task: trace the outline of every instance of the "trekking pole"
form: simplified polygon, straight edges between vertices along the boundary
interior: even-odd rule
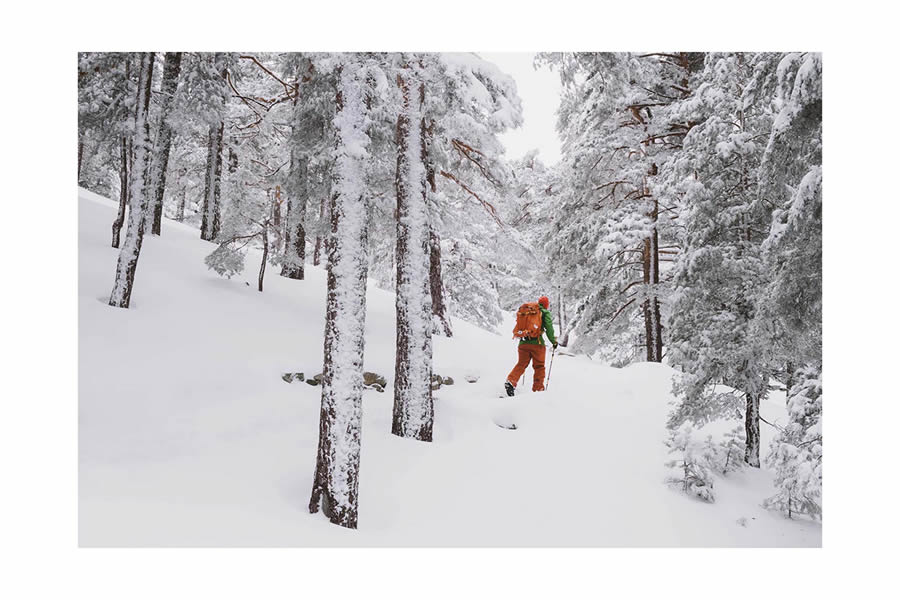
[[[547,379],[547,383],[545,387],[545,390],[549,389],[550,377],[552,370],[553,359],[555,355],[556,351],[556,348],[554,347],[551,354],[551,359],[550,364],[548,370]]]

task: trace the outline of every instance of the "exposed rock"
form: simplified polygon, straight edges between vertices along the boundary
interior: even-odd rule
[[[387,385],[386,379],[382,376],[376,373],[372,372],[363,372],[363,384],[367,387],[372,387],[375,383],[382,388],[381,392]]]
[[[322,373],[319,373],[312,378],[306,380],[306,383],[313,386],[317,386],[321,384],[322,377]]]
[[[431,377],[431,389],[436,390],[440,388],[443,383],[443,378],[438,374],[434,373]]]
[[[453,385],[454,381],[452,377],[446,376],[448,377],[444,377],[442,381],[443,385]]]
[[[474,383],[478,381],[479,380],[479,376],[478,375],[470,374],[466,374],[464,377],[467,382],[470,383]]]
[[[380,385],[378,383],[374,383],[369,386],[366,386],[377,391],[382,393],[384,392],[384,388]]]
[[[290,383],[294,381],[304,381],[304,373],[299,372],[297,373],[284,373],[281,377],[285,382]]]

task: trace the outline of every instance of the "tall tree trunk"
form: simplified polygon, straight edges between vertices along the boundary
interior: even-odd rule
[[[423,441],[432,441],[434,411],[431,386],[432,364],[432,307],[430,269],[430,234],[426,184],[424,123],[421,113],[424,100],[424,83],[416,91],[414,82],[398,74],[397,82],[402,94],[402,106],[397,122],[398,155],[395,182],[397,203],[396,280],[396,351],[392,434]]]
[[[430,256],[430,267],[429,272],[432,307],[432,330],[433,334],[452,337],[453,333],[444,299],[441,263],[441,242],[440,237],[436,230],[432,227],[429,234]]]
[[[319,438],[315,474],[309,506],[310,513],[315,513],[321,508],[332,523],[356,529],[358,517],[358,487],[362,406],[362,369],[363,365],[368,236],[367,201],[365,182],[366,158],[359,150],[368,146],[362,84],[355,76],[357,69],[341,69],[335,122],[338,135],[333,192],[330,196],[330,212],[331,234],[327,241],[328,264],[326,317]]]
[[[752,467],[760,467],[760,416],[759,412],[760,396],[749,393],[746,396],[745,429],[746,433],[745,462]]]
[[[135,103],[134,154],[130,185],[131,193],[127,232],[119,255],[114,286],[110,296],[109,305],[117,307],[128,308],[144,232],[144,225],[148,202],[148,184],[149,160],[152,149],[150,137],[149,110],[154,59],[155,53],[141,53],[141,65],[136,104]]]
[[[313,265],[318,266],[321,260],[321,250],[323,239],[322,225],[325,221],[325,216],[326,208],[330,195],[330,191],[329,194],[323,196],[320,201],[319,214],[319,225],[317,229],[314,247],[313,260]]]
[[[178,82],[181,66],[182,52],[165,53],[165,63],[161,87],[162,99],[160,122],[157,140],[157,148],[156,159],[153,164],[153,173],[152,180],[154,191],[151,210],[148,216],[152,229],[152,234],[160,235],[166,177],[173,134],[168,120]]]
[[[648,362],[662,362],[662,327],[660,315],[660,308],[657,293],[659,281],[659,262],[658,231],[654,224],[651,235],[643,240],[642,260],[643,266],[643,282],[648,294],[642,305],[645,327],[645,339]],[[654,197],[654,208],[649,215],[655,224],[658,213],[658,203]],[[645,194],[650,192],[646,189],[645,183]]]
[[[651,242],[651,274],[653,286],[652,304],[651,311],[653,339],[655,362],[661,362],[663,354],[662,327],[658,292],[660,280],[659,275],[659,260],[658,231],[655,226],[652,231]],[[656,211],[654,211],[654,221],[656,217]]]
[[[304,280],[305,251],[306,239],[305,225],[307,204],[308,176],[308,158],[295,158],[292,153],[290,176],[291,180],[287,188],[288,195],[285,240],[285,256],[282,268],[281,275],[293,279]]]
[[[84,136],[83,132],[79,128],[78,147],[77,177],[77,182],[80,186],[81,180],[82,164],[83,160],[84,144]]]
[[[119,173],[120,183],[120,196],[117,216],[112,225],[112,248],[119,248],[121,231],[125,221],[126,209],[129,198],[129,161],[130,155],[129,140],[125,137],[121,137],[121,152]]]
[[[176,213],[175,220],[179,222],[183,222],[185,217],[186,195],[186,187],[182,187],[179,193],[178,200],[176,207]]]
[[[651,243],[649,237],[643,240],[642,254],[643,282],[647,297],[642,303],[642,309],[645,331],[644,344],[646,348],[646,358],[648,362],[654,362],[654,354],[655,346],[652,341],[653,339],[653,320],[651,314],[651,306],[649,288],[651,284],[651,265],[650,261]]]
[[[430,222],[429,227],[430,261],[430,268],[429,273],[432,304],[432,334],[437,335],[443,335],[447,337],[453,337],[452,329],[444,298],[441,257],[441,238],[436,228]],[[422,129],[425,142],[425,148],[426,180],[428,185],[426,192],[436,193],[435,171],[430,151],[433,138],[433,122]],[[433,205],[429,199],[428,204],[429,208]]]
[[[262,238],[263,252],[258,279],[258,291],[263,292],[263,284],[268,255],[269,246],[268,237],[268,223],[265,223],[262,230]]]
[[[208,149],[203,204],[202,209],[201,240],[214,241],[218,235],[220,227],[220,188],[222,165],[224,123],[221,122],[209,128]]]

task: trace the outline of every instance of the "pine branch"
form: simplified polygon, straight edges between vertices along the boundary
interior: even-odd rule
[[[484,200],[476,193],[454,175],[445,171],[441,170],[440,175],[453,181],[469,194],[475,198],[487,211],[496,222],[503,228],[504,224],[500,218],[494,206],[490,203]]]

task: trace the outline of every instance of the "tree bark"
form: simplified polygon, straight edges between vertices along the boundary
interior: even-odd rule
[[[219,208],[223,145],[224,123],[220,122],[209,127],[208,148],[204,194],[202,209],[201,240],[214,241],[218,235],[220,228],[220,206]]]
[[[330,196],[330,214],[331,232],[326,245],[328,260],[326,320],[319,437],[315,475],[309,505],[310,513],[322,510],[332,523],[355,529],[358,521],[358,487],[362,406],[362,369],[364,346],[368,238],[367,195],[365,184],[366,158],[360,149],[367,147],[368,139],[365,133],[365,108],[361,83],[355,76],[358,69],[341,68],[335,120],[338,135],[333,192]]]
[[[121,142],[121,151],[119,175],[120,179],[120,196],[117,216],[112,225],[112,248],[119,248],[121,231],[125,221],[126,209],[129,197],[129,161],[130,151],[127,137],[122,137]]]
[[[161,87],[162,101],[159,131],[157,138],[157,148],[156,159],[153,164],[153,174],[152,179],[154,190],[151,209],[148,219],[151,223],[152,228],[151,232],[155,235],[161,235],[161,222],[163,210],[163,200],[166,182],[166,177],[173,136],[173,132],[168,122],[181,68],[182,52],[174,52],[165,54],[165,63]]]
[[[432,227],[429,234],[430,252],[430,267],[429,271],[432,306],[432,332],[437,335],[443,335],[448,338],[453,336],[452,329],[444,298],[441,263],[441,242],[440,237],[436,230]]]
[[[452,337],[453,333],[444,298],[441,257],[441,240],[440,235],[434,225],[430,223],[429,228],[430,258],[430,289],[432,301],[432,318],[433,322],[432,333],[436,335],[443,335],[447,337]],[[430,152],[433,138],[433,121],[430,125],[424,126],[423,133],[425,144],[426,179],[427,183],[426,192],[436,193],[435,171]],[[429,200],[428,207],[433,206]]]
[[[431,386],[432,364],[432,309],[430,266],[430,233],[426,183],[424,123],[421,115],[424,98],[424,84],[420,84],[418,90],[414,89],[415,84],[401,74],[396,79],[402,95],[402,106],[397,122],[398,153],[395,182],[397,206],[396,279],[396,351],[392,434],[422,441],[432,441],[434,411]]]
[[[176,208],[176,213],[175,220],[179,222],[183,222],[185,217],[186,195],[186,188],[182,187],[180,191]]]
[[[746,397],[745,428],[746,433],[745,462],[752,467],[760,468],[760,416],[759,412],[760,396],[748,393]]]
[[[263,253],[258,278],[258,291],[263,292],[263,284],[268,255],[269,244],[268,241],[268,223],[265,223],[262,232]]]
[[[286,210],[285,257],[282,268],[281,275],[288,278],[300,280],[304,279],[305,251],[306,237],[305,226],[307,202],[308,179],[308,158],[295,158],[292,153],[290,176],[291,180],[287,188],[288,197]]]
[[[81,180],[82,164],[83,160],[84,142],[84,134],[79,130],[78,147],[77,177],[77,182],[80,186]]]
[[[320,263],[321,258],[322,234],[322,225],[325,221],[325,215],[327,199],[330,194],[322,197],[320,201],[319,216],[319,226],[317,230],[314,247],[313,260],[313,265],[318,266]]]
[[[651,235],[644,239],[642,252],[643,274],[643,282],[648,294],[642,305],[645,327],[645,339],[648,362],[662,362],[662,328],[659,303],[657,295],[659,280],[659,260],[658,231],[654,224]],[[658,211],[658,204],[654,197],[654,207],[649,216],[656,222]]]
[[[119,255],[114,286],[109,301],[110,306],[128,308],[144,233],[144,226],[148,203],[148,181],[151,146],[149,120],[149,107],[152,83],[154,52],[141,53],[141,64],[135,113],[134,161],[132,167],[130,186],[130,211],[126,236]]]

